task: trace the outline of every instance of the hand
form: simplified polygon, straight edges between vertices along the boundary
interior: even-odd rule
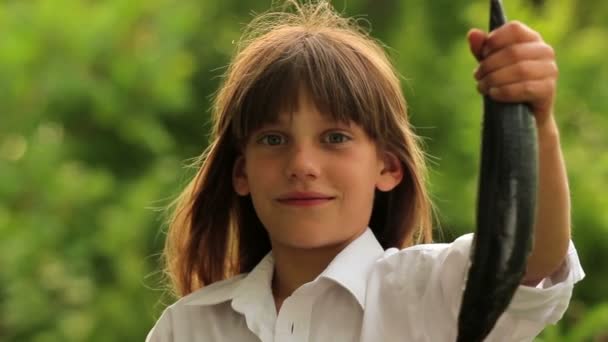
[[[471,51],[480,63],[473,76],[478,80],[478,91],[498,101],[507,102],[527,102],[535,116],[538,130],[547,126],[554,126],[555,122],[552,116],[556,91],[556,86],[558,71],[553,48],[544,42],[540,34],[520,22],[511,21],[488,34],[478,29],[473,29],[468,32],[467,37]]]

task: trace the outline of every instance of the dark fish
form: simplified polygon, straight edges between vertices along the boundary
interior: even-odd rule
[[[526,104],[499,103],[484,95],[484,109],[481,160],[477,210],[477,226],[471,253],[471,265],[469,270],[458,321],[458,333],[457,342],[473,342],[482,341],[490,333],[498,319],[508,306],[525,273],[527,259],[532,247],[536,196],[537,170],[537,153],[535,121]],[[506,20],[501,4],[499,0],[491,0],[490,31],[504,24]]]

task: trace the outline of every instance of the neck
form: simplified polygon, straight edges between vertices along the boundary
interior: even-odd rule
[[[273,292],[276,298],[284,299],[292,294],[297,288],[306,283],[313,281],[329,264],[339,252],[339,250],[332,250],[296,251],[280,248],[273,248],[273,255],[275,262],[275,266],[274,275],[272,280]]]
[[[272,280],[272,291],[278,311],[284,299],[288,297],[298,288],[304,284],[314,280],[344,248],[361,234],[357,234],[350,239],[334,245],[317,248],[307,249],[301,249],[283,246],[273,243],[273,255],[275,263],[274,274]]]

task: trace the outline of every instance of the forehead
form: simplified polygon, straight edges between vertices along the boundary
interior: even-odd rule
[[[352,118],[340,117],[332,114],[327,107],[319,104],[305,87],[301,86],[295,95],[294,102],[276,110],[276,115],[269,115],[263,123],[266,124],[289,124],[293,122],[295,116],[310,118],[317,120],[324,123],[333,123],[352,124]]]

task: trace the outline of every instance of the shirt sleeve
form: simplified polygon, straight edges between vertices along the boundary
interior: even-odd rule
[[[504,336],[509,336],[511,341],[530,341],[536,336],[549,324],[554,324],[562,317],[570,302],[574,284],[584,278],[585,274],[582,269],[574,244],[570,241],[566,259],[561,268],[551,276],[542,280],[537,287],[520,285],[517,289],[511,302],[485,341],[504,341]],[[437,273],[440,279],[442,297],[451,302],[448,304],[456,320],[460,309],[466,274],[468,272],[469,258],[473,238],[473,234],[468,234],[459,238],[447,247],[437,265],[441,269]]]

